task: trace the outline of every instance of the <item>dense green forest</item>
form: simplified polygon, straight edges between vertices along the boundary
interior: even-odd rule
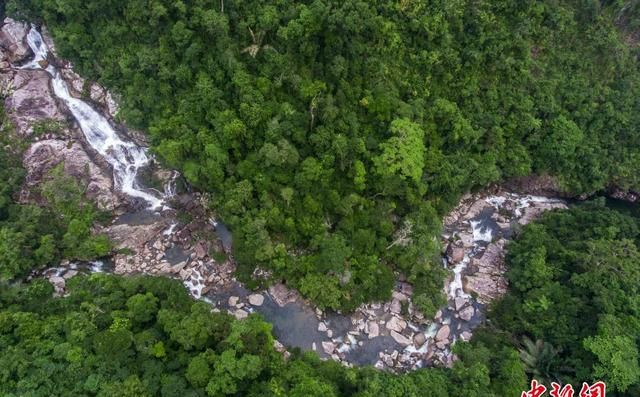
[[[33,270],[50,265],[56,265],[62,258],[88,260],[108,254],[111,250],[111,244],[105,235],[93,235],[91,229],[95,222],[105,217],[84,196],[84,189],[78,180],[63,174],[62,163],[53,169],[38,190],[31,193],[42,197],[44,205],[20,204],[15,200],[23,182],[22,153],[29,143],[14,135],[11,124],[5,116],[4,106],[0,106],[0,283],[22,278]]]
[[[364,301],[387,298],[393,282],[392,270],[400,270],[417,286],[416,300],[427,313],[439,306],[442,274],[437,258],[440,217],[468,190],[507,178],[535,173],[553,174],[567,191],[577,194],[596,191],[611,185],[638,189],[640,160],[639,107],[640,90],[636,39],[638,7],[635,2],[584,0],[453,0],[449,1],[327,0],[300,1],[162,0],[10,0],[7,12],[18,17],[48,24],[61,56],[72,59],[80,72],[122,94],[122,120],[150,132],[153,149],[168,166],[181,170],[191,184],[213,194],[212,207],[234,231],[235,256],[246,281],[256,265],[272,270],[275,278],[284,279],[322,307],[351,308]]]
[[[527,226],[518,239],[508,246],[508,256],[510,291],[489,315],[490,321],[486,331],[475,335],[474,343],[487,345],[493,353],[503,342],[520,347],[523,362],[531,375],[546,383],[558,379],[575,385],[586,379],[601,379],[607,382],[607,389],[621,395],[640,396],[639,338],[640,330],[640,225],[639,218],[606,208],[602,200],[563,211],[547,214],[537,223]]]
[[[429,368],[398,376],[371,368],[347,368],[336,362],[319,360],[315,353],[294,352],[288,360],[274,350],[270,326],[255,315],[238,322],[227,314],[213,313],[208,303],[193,301],[179,282],[164,278],[115,276],[100,274],[76,276],[67,283],[69,293],[63,298],[52,298],[52,285],[41,279],[26,285],[0,286],[0,393],[4,396],[164,396],[266,396],[443,397],[498,397],[519,396],[527,387],[529,375],[549,386],[551,381],[574,384],[578,391],[582,381],[606,380],[608,396],[629,397],[640,395],[640,369],[638,365],[638,336],[640,332],[640,225],[638,219],[594,203],[545,215],[540,222],[527,226],[517,240],[511,244],[508,259],[512,291],[490,312],[486,328],[477,331],[471,343],[457,343],[455,347],[459,357],[452,369]]]

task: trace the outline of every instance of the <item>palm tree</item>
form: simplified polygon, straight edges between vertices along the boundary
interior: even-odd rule
[[[519,349],[520,354],[520,358],[524,365],[526,372],[531,374],[533,378],[544,384],[548,384],[552,381],[557,382],[559,377],[551,370],[559,351],[550,344],[539,339],[534,342],[529,338],[525,336],[522,341],[523,347]]]
[[[264,31],[259,31],[257,35],[252,31],[251,27],[248,28],[252,38],[252,44],[243,49],[240,53],[249,53],[254,59],[258,53],[261,49],[266,51],[267,49],[275,51],[273,47],[267,44],[262,44],[264,39],[265,33]]]

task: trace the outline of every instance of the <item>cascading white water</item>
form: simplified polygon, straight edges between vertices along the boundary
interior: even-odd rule
[[[68,85],[55,67],[47,63],[48,48],[42,37],[35,27],[31,27],[27,37],[28,43],[35,55],[33,60],[21,68],[24,69],[39,69],[46,70],[52,77],[52,84],[55,95],[64,102],[77,121],[87,141],[113,168],[114,187],[127,195],[139,198],[147,202],[150,209],[156,210],[163,208],[163,199],[146,192],[139,185],[137,181],[137,174],[140,169],[148,165],[149,161],[145,150],[131,142],[124,141],[118,134],[106,118],[85,102],[70,95]]]

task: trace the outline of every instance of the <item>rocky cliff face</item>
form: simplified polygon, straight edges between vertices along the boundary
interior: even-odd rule
[[[50,76],[44,70],[21,70],[18,66],[33,55],[26,42],[26,37],[29,30],[29,25],[6,18],[0,28],[0,91],[9,119],[13,123],[15,138],[30,144],[25,152],[23,164],[27,172],[26,181],[21,197],[23,201],[38,202],[37,186],[54,166],[64,162],[64,172],[84,182],[87,187],[87,196],[96,202],[101,209],[114,210],[123,204],[122,198],[113,188],[113,180],[109,166],[97,156],[87,144],[82,133],[64,105],[59,102],[53,93]],[[91,84],[96,100],[106,109],[114,112],[118,109],[109,94],[96,84]],[[69,81],[71,86],[79,86],[80,77],[72,73],[66,73],[71,78],[77,79]]]

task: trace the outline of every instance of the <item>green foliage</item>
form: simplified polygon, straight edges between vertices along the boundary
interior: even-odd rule
[[[0,394],[4,396],[27,395],[36,397],[76,395],[81,396],[179,396],[186,397],[224,396],[269,397],[293,396],[342,397],[441,397],[471,395],[512,395],[523,382],[523,369],[511,353],[484,364],[486,349],[476,349],[466,345],[460,352],[462,360],[452,371],[445,369],[424,369],[404,375],[396,375],[371,368],[353,369],[331,361],[321,361],[315,353],[294,353],[286,360],[274,349],[270,326],[254,314],[239,322],[227,314],[213,313],[207,303],[193,301],[184,287],[176,280],[143,276],[123,277],[100,274],[75,276],[67,282],[68,294],[59,298],[52,297],[52,286],[44,280],[34,280],[33,284],[0,286]],[[479,387],[488,387],[496,394],[485,394]],[[488,376],[496,377],[490,383]]]
[[[600,379],[606,381],[608,390],[618,396],[636,396],[640,382],[639,350],[640,314],[636,306],[640,299],[640,250],[640,219],[605,207],[603,199],[562,211],[545,214],[540,221],[525,227],[521,235],[509,245],[507,260],[510,269],[508,273],[511,290],[489,315],[495,329],[489,331],[496,336],[487,343],[494,355],[503,346],[518,348],[524,369],[534,378],[547,384],[552,381],[577,385],[584,381]]]
[[[380,286],[389,287],[385,267],[404,271],[410,279],[424,279],[423,307],[429,310],[440,300],[440,274],[431,275],[428,263],[438,251],[436,244],[418,245],[438,235],[438,219],[467,190],[505,178],[534,172],[554,174],[573,193],[592,192],[613,183],[628,188],[640,188],[636,170],[640,165],[637,102],[640,78],[634,53],[619,34],[619,2],[521,1],[390,2],[383,0],[245,2],[199,0],[191,2],[155,1],[66,2],[57,0],[14,0],[7,2],[10,13],[45,21],[54,35],[59,53],[73,61],[80,71],[123,95],[121,117],[132,125],[150,130],[153,148],[168,165],[179,168],[192,184],[215,195],[212,203],[233,230],[241,275],[246,281],[256,264],[274,271],[274,279],[286,279],[310,296],[323,289],[336,290],[335,280],[348,271],[354,281],[340,286],[344,294],[331,293],[324,306],[352,307],[373,297]],[[334,246],[316,243],[326,238],[344,241],[350,251],[342,262],[318,263]],[[409,218],[424,237],[415,235],[400,249],[386,249]],[[631,26],[638,7],[624,7],[625,28]],[[377,270],[371,272],[370,256],[376,257]]]
[[[63,163],[54,168],[47,176],[47,180],[43,183],[41,192],[47,203],[46,207],[18,204],[14,199],[22,184],[24,171],[21,166],[21,148],[7,145],[13,135],[6,122],[0,134],[0,190],[0,281],[12,280],[24,277],[32,270],[54,264],[62,258],[87,260],[107,255],[111,250],[111,245],[106,235],[93,235],[91,229],[99,214],[93,204],[84,199],[84,192],[76,179],[63,174]]]
[[[380,288],[389,288],[389,269],[400,270],[423,283],[422,307],[431,311],[440,298],[440,275],[432,261],[439,248],[430,241],[438,234],[438,220],[466,191],[508,177],[550,172],[572,193],[594,192],[611,184],[638,189],[640,160],[639,121],[640,74],[635,51],[618,29],[632,30],[639,8],[622,2],[481,0],[394,2],[383,0],[245,2],[144,0],[111,1],[11,0],[6,9],[17,15],[45,21],[55,37],[59,54],[72,60],[81,72],[123,95],[121,118],[150,132],[154,151],[170,166],[179,168],[192,185],[215,194],[212,204],[235,233],[235,249],[242,278],[247,280],[256,264],[274,271],[274,279],[284,279],[310,297],[325,289],[331,293],[320,305],[347,308],[375,298]],[[398,247],[394,236],[411,221],[414,232]],[[342,241],[349,251],[336,252],[336,246],[322,241]]]

